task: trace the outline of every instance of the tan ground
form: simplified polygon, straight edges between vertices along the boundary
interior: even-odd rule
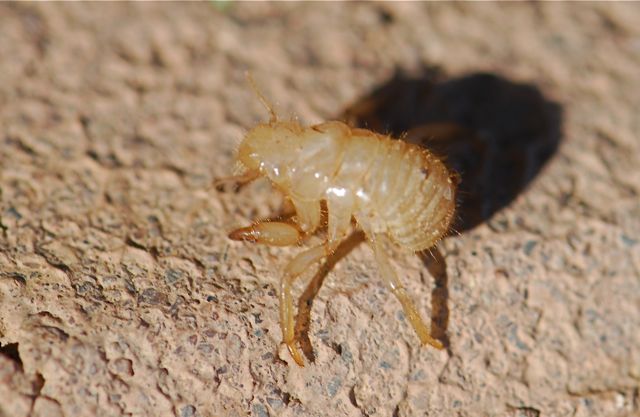
[[[486,415],[511,416],[640,416],[640,8],[638,4],[382,4],[232,4],[173,4],[1,4],[0,15],[0,416],[365,416]],[[234,146],[247,128],[268,117],[243,79],[248,69],[283,116],[295,115],[308,124],[340,116],[351,103],[361,103],[346,113],[356,123],[400,133],[424,122],[454,122],[465,129],[459,144],[442,150],[462,172],[459,233],[441,243],[442,260],[393,254],[422,315],[430,317],[449,349],[442,351],[421,347],[392,296],[383,288],[366,245],[356,245],[329,273],[313,302],[309,329],[301,334],[316,362],[299,369],[281,349],[275,289],[283,263],[299,250],[258,247],[228,241],[228,230],[279,210],[280,200],[265,183],[255,183],[238,193],[219,193],[209,187],[212,179],[232,172]]]

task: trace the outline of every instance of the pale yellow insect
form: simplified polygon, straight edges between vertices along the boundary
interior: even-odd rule
[[[305,128],[295,121],[279,122],[273,108],[250,81],[260,100],[270,113],[270,121],[251,129],[240,144],[237,158],[244,170],[243,174],[219,180],[218,184],[229,182],[245,183],[260,177],[266,177],[291,200],[297,214],[289,221],[265,221],[231,232],[229,238],[279,246],[295,245],[318,228],[321,222],[321,201],[326,202],[328,223],[326,241],[299,254],[285,267],[278,291],[280,306],[280,322],[283,340],[297,364],[303,366],[303,359],[296,345],[291,287],[294,280],[312,265],[332,253],[350,231],[352,217],[363,231],[372,250],[385,283],[400,302],[406,315],[422,343],[442,349],[442,343],[432,337],[396,274],[384,249],[384,241],[388,239],[406,250],[416,252],[431,248],[448,230],[455,210],[455,181],[441,160],[423,148],[364,129],[351,128],[342,122],[332,121]]]

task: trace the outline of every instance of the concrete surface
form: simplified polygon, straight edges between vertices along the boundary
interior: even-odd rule
[[[0,416],[447,416],[631,416],[640,414],[640,115],[640,7],[636,4],[528,3],[524,4],[316,3],[248,3],[131,4],[7,3],[0,5]],[[394,254],[395,262],[422,314],[431,319],[449,349],[442,351],[421,347],[393,297],[382,286],[366,245],[351,244],[328,272],[313,279],[319,289],[300,328],[309,363],[301,369],[278,346],[280,339],[275,289],[283,263],[300,249],[259,247],[228,241],[228,230],[278,211],[281,198],[262,181],[237,192],[218,193],[210,187],[212,179],[232,172],[234,148],[245,130],[268,116],[243,78],[248,69],[282,116],[315,123],[340,116],[392,131],[419,127],[419,122],[452,122],[465,131],[461,153],[451,152],[451,162],[461,170],[462,186],[459,232],[444,240],[434,258]],[[417,82],[423,90],[404,85],[395,83],[401,78]]]

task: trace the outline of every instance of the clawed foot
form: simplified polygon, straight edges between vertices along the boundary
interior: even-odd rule
[[[435,348],[440,350],[444,349],[444,346],[442,342],[429,336],[427,339],[422,339],[421,337],[421,341],[423,345],[430,345]]]
[[[304,360],[294,341],[289,342],[283,341],[286,345],[289,351],[289,352],[294,360],[300,367],[304,367]]]

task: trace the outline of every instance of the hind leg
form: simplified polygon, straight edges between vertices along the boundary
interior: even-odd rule
[[[443,349],[444,347],[440,341],[431,337],[431,332],[420,316],[413,302],[408,295],[397,275],[382,245],[381,241],[387,237],[381,235],[377,235],[372,238],[369,237],[370,244],[374,252],[376,260],[382,276],[387,286],[400,302],[406,316],[413,327],[422,344],[428,344],[438,349]]]

